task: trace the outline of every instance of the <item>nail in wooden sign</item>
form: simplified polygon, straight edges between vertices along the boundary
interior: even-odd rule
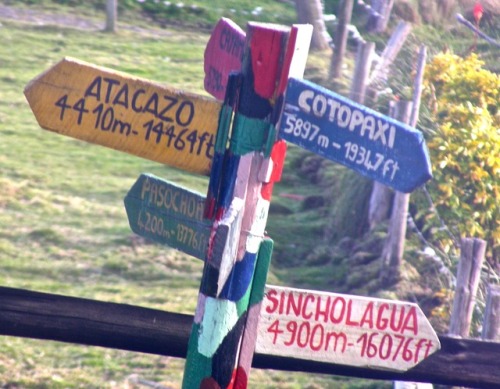
[[[440,342],[429,322],[418,306],[411,303],[373,298],[271,286],[267,286],[260,314],[256,347],[256,352],[269,355],[286,356],[302,359],[352,366],[379,368],[398,371],[406,371],[440,349]]]
[[[211,228],[211,222],[204,220],[203,216],[205,200],[205,196],[181,187],[150,174],[141,174],[126,196],[124,202],[131,229],[137,234],[157,242],[164,244],[200,259],[205,260]]]
[[[26,97],[40,126],[45,129],[82,140],[102,145],[185,170],[193,173],[209,175],[216,133],[221,104],[212,99],[184,92],[143,79],[69,58],[65,58],[29,83],[25,90]]]
[[[289,79],[284,108],[280,124],[280,136],[284,139],[350,168],[363,175],[402,192],[410,192],[423,184],[432,177],[430,160],[423,136],[419,131],[393,119],[310,82],[297,79]]]

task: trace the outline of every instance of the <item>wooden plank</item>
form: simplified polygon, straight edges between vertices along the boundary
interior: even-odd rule
[[[164,244],[205,261],[212,224],[204,219],[205,196],[198,193],[181,187],[150,174],[142,174],[129,191],[124,200],[126,211],[131,229],[137,234],[155,241],[159,243]]]
[[[65,58],[29,83],[25,89],[25,94],[39,124],[44,129],[133,154],[148,159],[182,169],[194,173],[209,175],[219,115],[221,105],[216,101],[102,67],[96,66],[71,58]]]
[[[273,355],[370,368],[377,368],[400,371],[408,370],[440,349],[440,342],[428,320],[416,304],[388,300],[272,286],[268,286],[260,317],[256,352]]]
[[[420,186],[432,177],[430,160],[423,136],[421,132],[315,84],[304,80],[290,79],[287,90],[284,109],[279,131],[281,137],[319,155],[344,165],[367,177],[375,180],[402,192],[408,193]]]
[[[162,311],[149,308],[58,295],[4,287],[0,287],[0,335],[50,340],[85,345],[89,345],[182,358],[186,357],[190,327],[194,316]],[[388,380],[431,382],[435,384],[462,386],[489,389],[498,387],[500,382],[500,370],[497,365],[500,358],[500,343],[444,336],[440,336],[441,349],[413,368],[405,372],[397,372],[376,368],[370,369],[289,357],[268,355],[256,353],[252,363],[254,368],[348,376]]]
[[[240,71],[242,62],[245,42],[245,32],[231,20],[226,18],[221,18],[213,30],[206,47],[204,55],[204,70],[205,72],[204,85],[206,91],[219,100],[223,100],[224,98],[230,72]]]

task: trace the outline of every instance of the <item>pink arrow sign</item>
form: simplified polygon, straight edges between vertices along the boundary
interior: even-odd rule
[[[204,56],[204,69],[205,73],[204,86],[206,91],[219,100],[223,100],[224,98],[228,77],[231,71],[239,71],[241,67],[246,34],[239,26],[229,19],[221,18],[215,27],[207,44]]]

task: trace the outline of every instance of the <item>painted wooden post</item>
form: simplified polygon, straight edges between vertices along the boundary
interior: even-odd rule
[[[404,249],[404,244],[406,232],[409,199],[410,193],[395,192],[393,206],[388,232],[388,236],[383,249],[382,256],[383,265],[381,273],[381,280],[383,284],[388,286],[396,282],[400,276],[401,265]],[[397,119],[405,123],[408,123],[412,109],[412,102],[408,101],[399,101],[396,115]]]
[[[482,264],[483,264],[486,250],[486,241],[474,238],[463,238],[461,241],[461,253],[457,276],[457,281],[452,311],[450,321],[449,334],[464,337],[469,335],[473,311],[475,304],[475,298],[479,283]]]
[[[351,19],[353,7],[353,0],[346,0],[339,3],[338,18],[338,23],[334,37],[334,49],[331,62],[329,76],[332,79],[337,79],[341,77],[342,66],[347,44],[347,27]]]
[[[276,141],[276,126],[280,116],[283,97],[289,73],[303,73],[312,30],[310,26],[294,26],[291,30],[281,26],[249,23],[242,65],[242,74],[230,76],[218,131],[206,205],[205,216],[212,218],[214,222],[202,279],[196,313],[189,343],[183,383],[183,388],[224,388],[231,387],[246,388],[255,345],[258,318],[272,250],[272,241],[267,239],[263,241],[273,184],[280,179],[286,148],[285,141]],[[232,116],[232,129],[228,130]]]
[[[482,338],[486,340],[500,341],[500,286],[496,285],[489,285],[486,305],[483,324]]]

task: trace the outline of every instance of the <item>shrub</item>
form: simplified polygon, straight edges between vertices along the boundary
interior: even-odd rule
[[[425,82],[427,104],[433,107],[433,117],[437,130],[428,143],[434,168],[434,179],[430,186],[437,207],[447,224],[461,235],[485,239],[488,243],[488,256],[495,265],[500,258],[500,116],[499,110],[500,76],[482,68],[483,64],[474,53],[465,59],[447,52],[435,56],[427,68]]]

